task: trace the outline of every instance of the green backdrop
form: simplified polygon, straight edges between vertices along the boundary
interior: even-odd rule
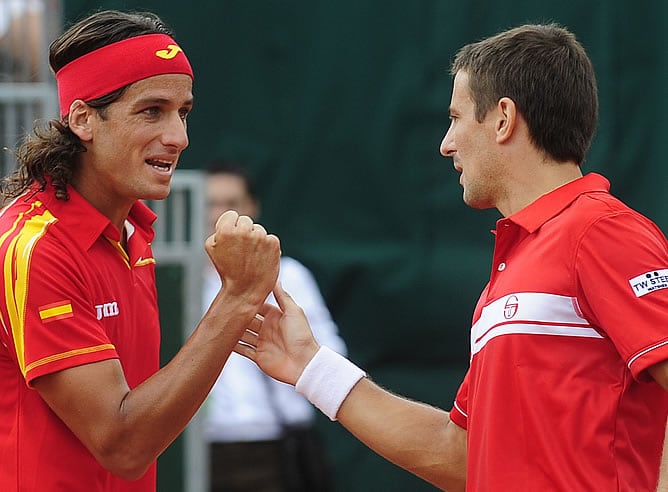
[[[493,242],[490,232],[499,214],[469,210],[462,203],[458,177],[450,160],[439,157],[438,146],[448,126],[447,109],[450,97],[449,61],[459,46],[525,21],[558,21],[573,30],[589,52],[598,72],[601,107],[600,126],[584,170],[601,171],[612,180],[612,191],[668,229],[668,162],[668,2],[657,0],[544,1],[350,0],[231,0],[188,2],[173,0],[109,1],[65,0],[67,22],[98,7],[154,10],[171,26],[194,66],[196,105],[189,122],[191,145],[182,158],[182,167],[197,168],[213,157],[230,156],[246,160],[257,178],[263,202],[263,222],[282,237],[283,251],[304,261],[314,272],[355,361],[369,371],[375,380],[392,390],[448,409],[468,360],[468,332],[473,305],[488,275]],[[434,489],[368,451],[337,425],[322,418],[319,422],[328,440],[341,491],[417,491]],[[178,330],[165,330],[165,338],[174,337]]]

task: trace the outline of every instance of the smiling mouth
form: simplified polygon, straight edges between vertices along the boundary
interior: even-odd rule
[[[156,159],[147,159],[146,162],[154,168],[161,171],[167,171],[171,169],[175,162],[171,161]]]

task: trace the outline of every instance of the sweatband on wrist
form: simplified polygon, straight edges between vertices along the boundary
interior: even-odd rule
[[[357,382],[366,376],[365,372],[347,359],[334,351],[325,346],[321,346],[316,354],[306,366],[303,372],[297,381],[295,387],[296,391],[305,397],[334,422],[339,409],[345,399]]]
[[[192,68],[184,52],[171,37],[165,34],[149,34],[128,38],[102,47],[73,60],[60,69],[56,74],[61,118],[68,114],[71,104],[76,100],[91,101],[140,80],[157,75],[170,74],[185,74],[193,78]]]

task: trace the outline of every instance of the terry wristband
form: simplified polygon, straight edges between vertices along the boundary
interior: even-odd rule
[[[366,376],[365,372],[347,359],[334,351],[325,346],[321,346],[316,354],[307,365],[296,383],[295,388],[298,393],[304,396],[314,405],[333,421],[335,421],[338,410],[349,393],[358,381]]]

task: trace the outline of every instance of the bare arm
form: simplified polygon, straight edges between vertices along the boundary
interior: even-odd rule
[[[204,400],[243,331],[260,323],[254,317],[276,280],[280,250],[279,241],[246,218],[239,218],[234,211],[222,215],[215,235],[207,239],[207,251],[224,280],[224,286],[187,342],[168,364],[136,388],[129,389],[119,360],[109,360],[72,368],[38,378],[33,384],[46,402],[84,444],[105,468],[126,479],[138,479],[164,449],[180,434]]]
[[[390,461],[441,488],[452,492],[465,490],[466,448],[466,431],[450,421],[448,412],[397,396],[380,387],[368,379],[364,378],[356,384],[339,409],[336,419],[363,443]],[[254,361],[269,375],[284,382],[294,385],[306,366],[318,349],[302,311],[282,289],[280,285],[273,291],[281,309],[266,305],[262,311],[265,318],[258,336],[247,331],[235,350]]]
[[[466,456],[466,431],[451,421],[448,412],[394,395],[365,378],[356,385],[344,402],[337,416],[337,420],[362,442],[388,460],[442,489],[452,492],[465,490]]]
[[[661,463],[657,492],[668,492],[668,426],[664,438],[664,445]],[[664,361],[648,368],[648,370],[651,375],[664,389],[668,390],[668,361]]]

